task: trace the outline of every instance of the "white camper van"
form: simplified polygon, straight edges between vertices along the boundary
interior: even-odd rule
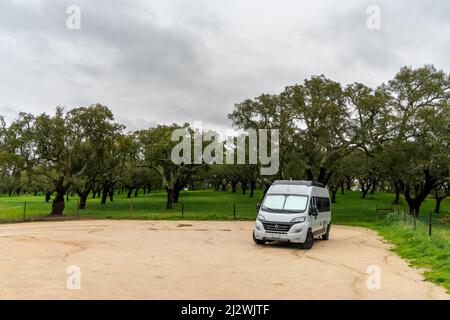
[[[262,203],[257,205],[257,217],[253,233],[253,239],[256,244],[262,245],[269,241],[285,241],[293,243],[299,243],[303,248],[309,249],[313,246],[314,238],[320,236],[324,240],[328,240],[331,226],[331,209],[328,189],[321,184],[308,181],[278,180],[273,182],[266,194]]]

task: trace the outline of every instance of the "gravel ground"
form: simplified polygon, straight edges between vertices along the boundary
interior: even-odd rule
[[[192,221],[95,221],[44,222],[6,225],[0,225],[1,262],[0,267],[0,299],[7,299],[450,299],[443,288],[424,281],[419,270],[409,267],[407,263],[389,250],[389,246],[374,231],[356,227],[333,226],[329,241],[317,240],[311,250],[275,243],[262,246],[255,245],[251,238],[252,222]],[[67,289],[68,278],[73,279],[67,272],[70,265],[81,270],[80,289]],[[366,282],[372,278],[367,271],[369,266],[369,271],[379,268],[381,272],[381,285],[379,289],[369,289]]]

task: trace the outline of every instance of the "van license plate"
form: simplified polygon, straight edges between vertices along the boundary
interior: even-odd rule
[[[277,239],[275,240],[282,239],[283,239],[282,235],[281,235],[273,234],[275,235],[271,235],[270,238],[273,239]]]

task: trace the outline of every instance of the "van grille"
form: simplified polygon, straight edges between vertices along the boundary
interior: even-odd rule
[[[275,233],[287,233],[290,229],[292,225],[292,223],[283,223],[267,222],[263,222],[264,229],[268,232]]]

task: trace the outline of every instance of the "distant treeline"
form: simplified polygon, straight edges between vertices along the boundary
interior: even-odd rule
[[[170,139],[174,129],[183,127],[192,133],[193,129],[186,124],[161,125],[127,133],[125,127],[115,121],[112,112],[101,104],[67,110],[58,106],[54,115],[21,113],[9,126],[0,118],[0,192],[12,195],[24,192],[44,192],[48,201],[53,198],[52,215],[63,215],[65,197],[68,193],[80,195],[80,209],[85,208],[87,196],[100,195],[102,204],[113,200],[115,190],[125,190],[130,195],[140,189],[164,188],[167,192],[167,208],[171,209],[183,189],[209,188],[247,192],[252,197],[256,187],[268,188],[274,179],[304,179],[321,182],[329,187],[333,200],[339,189],[360,188],[363,197],[377,190],[395,192],[394,202],[399,202],[402,193],[412,212],[419,214],[421,204],[428,195],[435,195],[437,213],[440,202],[450,194],[449,172],[450,166],[450,75],[432,66],[426,66],[419,68],[403,67],[392,80],[373,89],[359,82],[344,86],[323,76],[314,76],[300,84],[286,87],[284,91],[275,95],[265,94],[236,104],[229,118],[236,129],[280,129],[279,172],[273,176],[260,176],[260,164],[223,165],[189,164],[174,164],[171,160],[171,150],[177,142]]]

